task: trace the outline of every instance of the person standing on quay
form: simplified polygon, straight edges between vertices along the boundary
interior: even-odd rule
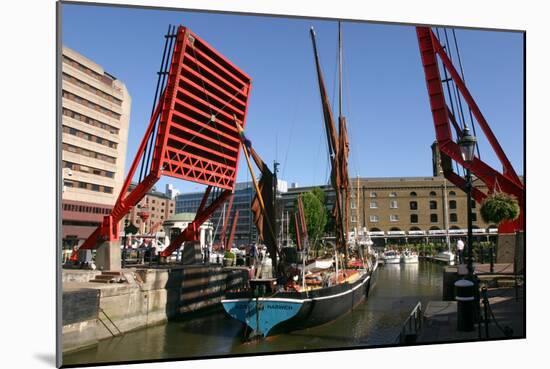
[[[459,264],[463,264],[464,262],[464,258],[463,254],[464,248],[464,242],[461,240],[463,239],[458,239],[456,246],[457,250],[457,256]]]

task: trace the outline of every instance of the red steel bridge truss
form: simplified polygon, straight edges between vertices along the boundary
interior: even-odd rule
[[[168,256],[185,241],[197,241],[199,237],[199,228],[232,193],[236,180],[241,142],[237,123],[244,127],[251,84],[251,78],[189,29],[182,26],[170,26],[167,33],[152,114],[147,128],[114,207],[111,212],[79,249],[96,249],[101,242],[118,240],[120,221],[147,193],[163,175],[207,185],[206,190],[194,220],[160,255]],[[140,165],[139,182],[131,191],[127,191]]]
[[[512,195],[517,199],[520,207],[520,217],[512,222],[503,223],[499,228],[499,233],[512,233],[517,230],[524,230],[525,191],[524,185],[516,173],[467,87],[462,74],[457,71],[448,53],[430,27],[417,27],[416,29],[433,119],[435,127],[436,138],[442,157],[444,176],[451,182],[461,189],[466,190],[466,180],[453,170],[451,159],[463,167],[471,170],[474,175],[486,184],[490,193],[496,190]],[[480,159],[479,155],[470,163],[466,163],[462,158],[459,146],[453,138],[452,128],[457,138],[461,138],[463,130],[458,121],[459,119],[446,102],[452,101],[451,90],[447,88],[447,100],[445,98],[445,92],[444,83],[449,83],[450,81],[454,82],[456,93],[460,100],[454,99],[460,104],[463,100],[471,114],[471,119],[478,123],[500,162],[503,168],[502,172],[497,171]],[[488,195],[476,188],[472,188],[472,198],[481,203]],[[440,66],[445,78],[441,79]]]

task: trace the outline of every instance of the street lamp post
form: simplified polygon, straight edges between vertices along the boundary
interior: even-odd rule
[[[473,247],[472,224],[472,197],[471,199],[472,185],[471,172],[469,168],[474,156],[474,151],[476,143],[476,138],[470,134],[468,127],[466,126],[463,131],[463,133],[458,143],[461,151],[462,158],[467,165],[466,170],[466,181],[467,203],[467,215],[468,237],[468,263],[467,261],[468,274],[471,278],[473,275],[472,251]]]

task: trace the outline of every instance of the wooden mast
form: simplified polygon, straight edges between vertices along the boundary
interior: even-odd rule
[[[313,28],[310,29],[318,80],[328,145],[332,169],[331,176],[331,183],[335,193],[335,204],[333,214],[335,218],[336,228],[336,247],[344,249],[345,262],[347,266],[348,257],[347,242],[348,215],[349,191],[349,180],[347,170],[347,161],[349,150],[346,122],[342,114],[342,57],[341,24],[339,23],[339,105],[338,133],[337,132],[326,90],[323,77],[320,66],[315,37],[315,32]]]

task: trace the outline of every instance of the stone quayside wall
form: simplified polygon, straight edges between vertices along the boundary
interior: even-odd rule
[[[141,269],[125,271],[124,276],[129,283],[118,283],[104,284],[87,282],[100,272],[70,270],[63,272],[63,293],[62,308],[63,328],[62,332],[63,352],[73,351],[97,344],[99,340],[124,332],[159,324],[171,319],[185,316],[211,308],[218,307],[227,289],[244,285],[248,279],[248,271],[243,268],[224,268],[217,266],[199,266],[186,266],[169,269]]]

